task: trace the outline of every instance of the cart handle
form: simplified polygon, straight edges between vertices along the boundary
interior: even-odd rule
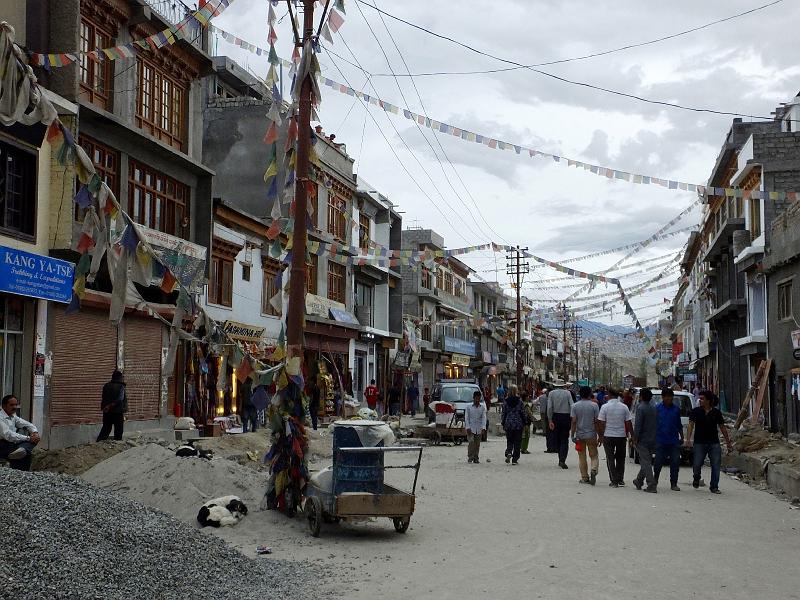
[[[397,452],[418,451],[422,450],[423,446],[400,446],[396,447],[340,447],[335,450],[339,451],[357,453],[373,452],[377,450],[384,452]]]

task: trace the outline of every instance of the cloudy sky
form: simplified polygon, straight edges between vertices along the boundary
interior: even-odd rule
[[[704,184],[733,117],[668,108],[569,84],[526,69],[481,74],[396,77],[390,76],[448,71],[475,71],[508,68],[509,64],[480,55],[380,14],[369,3],[398,17],[498,57],[528,65],[591,54],[667,36],[767,4],[769,0],[673,0],[669,2],[542,0],[432,2],[428,0],[346,0],[345,23],[320,58],[325,76],[437,120],[509,142],[617,169]],[[546,160],[498,150],[418,128],[408,120],[362,104],[358,99],[324,88],[320,115],[324,129],[346,145],[360,175],[400,206],[406,227],[431,227],[443,235],[451,248],[494,241],[528,246],[538,257],[563,260],[644,240],[695,200],[692,194],[610,180]],[[796,63],[797,44],[785,24],[800,21],[800,3],[785,0],[751,14],[669,40],[598,57],[539,67],[554,75],[651,99],[721,111],[768,116],[780,102],[787,102],[800,90],[800,68]],[[266,49],[267,0],[238,0],[214,22],[221,28]],[[579,288],[541,289],[581,280],[539,283],[562,276],[549,268],[536,268],[526,279],[526,295],[552,305]],[[465,258],[481,277],[508,285],[503,256],[484,252]],[[652,305],[673,294],[674,288],[641,295],[632,302],[644,324],[657,316],[661,307]],[[651,245],[632,260],[666,258],[680,251],[688,232]],[[216,48],[262,76],[266,73],[266,60],[219,40]],[[659,274],[664,262],[658,260],[618,273],[626,289]],[[293,48],[288,17],[279,22],[277,52],[288,59]],[[622,253],[569,264],[596,273],[621,259]],[[613,315],[595,319],[614,324],[630,323],[616,304]],[[699,223],[699,209],[672,228]],[[286,15],[285,1],[275,8],[279,17]]]

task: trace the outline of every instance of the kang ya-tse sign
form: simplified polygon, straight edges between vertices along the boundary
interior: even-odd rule
[[[74,273],[74,264],[66,261],[6,247],[0,245],[0,292],[3,292],[58,302],[67,303],[71,301]]]

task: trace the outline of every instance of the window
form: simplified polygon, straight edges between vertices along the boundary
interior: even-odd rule
[[[793,314],[792,305],[792,285],[792,280],[785,282],[778,285],[778,319],[780,320],[792,318]]]
[[[168,234],[186,239],[189,234],[189,188],[164,174],[135,161],[130,161],[129,172],[129,214],[135,222]]]
[[[751,239],[754,240],[761,235],[761,201],[756,199],[751,198],[749,202],[750,208],[750,223]]]
[[[452,295],[454,292],[454,280],[453,275],[450,271],[445,271],[444,276],[444,289],[447,293]]]
[[[262,288],[262,314],[274,316],[280,316],[280,311],[275,309],[270,303],[270,299],[274,297],[281,289],[276,283],[276,278],[280,270],[280,264],[276,260],[265,257],[262,260],[263,283]]]
[[[78,141],[79,144],[87,154],[101,179],[118,198],[119,194],[118,175],[119,157],[119,153],[111,148],[102,144],[91,138],[84,136],[79,136]],[[85,210],[75,204],[75,221],[82,221],[85,214]],[[78,181],[77,185],[78,189],[81,185]]]
[[[250,281],[251,269],[250,265],[248,265],[242,264],[242,280],[245,281],[249,282]]]
[[[363,249],[368,249],[370,245],[370,220],[368,216],[360,212],[359,217],[359,247]]]
[[[215,254],[212,257],[208,294],[208,302],[212,304],[217,304],[228,307],[232,307],[233,269],[233,258]]]
[[[36,199],[36,156],[20,149],[15,146],[0,141],[0,231],[28,239],[32,239],[35,235],[37,197]]]
[[[346,266],[330,260],[328,262],[328,298],[341,303],[345,303],[346,271]]]
[[[441,268],[437,268],[436,273],[436,287],[443,290],[444,288],[444,270]]]
[[[373,287],[360,282],[361,281],[355,281],[355,306],[365,306],[372,307],[373,303]]]
[[[111,110],[112,87],[113,81],[112,63],[102,52],[98,52],[96,58],[90,57],[89,52],[114,46],[112,35],[86,19],[82,17],[80,27],[80,96],[105,110]]]
[[[421,278],[420,282],[422,287],[429,289],[433,289],[432,275],[431,271],[427,267],[421,266]]]
[[[344,242],[347,238],[346,230],[347,226],[346,212],[347,204],[344,199],[331,195],[328,204],[328,232],[337,239]]]
[[[182,83],[159,70],[156,66],[139,57],[137,66],[138,70],[138,89],[136,119],[137,126],[155,137],[180,150],[184,150],[184,124],[187,111],[186,102],[186,88]]]
[[[310,255],[310,262],[306,262],[306,293],[315,294],[317,293],[317,284],[318,262],[318,256],[314,255]]]

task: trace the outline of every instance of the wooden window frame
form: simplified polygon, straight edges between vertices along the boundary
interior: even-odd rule
[[[129,163],[128,184],[128,213],[136,223],[184,239],[188,239],[189,227],[183,227],[184,220],[190,219],[190,187],[138,161],[131,159]]]
[[[310,262],[306,262],[306,293],[316,295],[318,288],[317,282],[318,266],[318,256],[314,255],[310,255]]]
[[[422,265],[421,269],[420,282],[421,286],[427,289],[433,289],[433,277],[432,273],[430,269]]]
[[[346,216],[347,208],[347,201],[343,198],[331,193],[328,202],[328,233],[341,242],[346,243],[347,237],[347,220]]]
[[[778,320],[782,321],[792,319],[793,315],[793,279],[791,279],[777,283],[778,309]]]
[[[26,241],[32,241],[36,240],[37,222],[37,207],[38,155],[4,139],[0,139],[0,233],[7,236]],[[11,218],[8,212],[19,213],[19,225],[10,224]],[[18,169],[10,173],[10,165],[18,164]],[[15,202],[9,202],[12,195]]]
[[[444,291],[444,269],[440,268],[436,268],[436,288]]]
[[[359,212],[359,247],[365,250],[369,249],[371,240],[370,237],[370,220],[369,216]]]
[[[184,83],[168,74],[151,61],[139,56],[137,60],[137,81],[136,126],[156,138],[181,151],[185,151],[186,141],[186,125],[188,114],[188,88]]]
[[[86,53],[115,46],[115,35],[82,14],[80,21],[79,30],[79,76],[80,96],[99,107],[107,111],[112,111],[113,91],[113,62],[107,58],[103,52],[98,52],[95,60]]]
[[[328,260],[328,271],[327,275],[328,287],[327,295],[328,299],[345,304],[346,300],[346,279],[347,275],[346,266],[332,260]]]
[[[449,271],[444,271],[444,291],[451,295],[454,295],[454,275]]]
[[[281,270],[281,266],[279,262],[269,257],[262,257],[262,274],[263,278],[262,285],[262,291],[261,314],[269,316],[281,316],[281,312],[277,310],[270,304],[270,299],[279,292],[280,287],[275,285],[275,279]]]
[[[83,135],[79,135],[78,140],[78,144],[83,148],[101,179],[109,188],[116,197],[119,198],[119,183],[120,153],[114,149],[88,136]],[[75,220],[82,223],[86,210],[75,204]],[[76,181],[76,193],[82,184],[78,181]]]

